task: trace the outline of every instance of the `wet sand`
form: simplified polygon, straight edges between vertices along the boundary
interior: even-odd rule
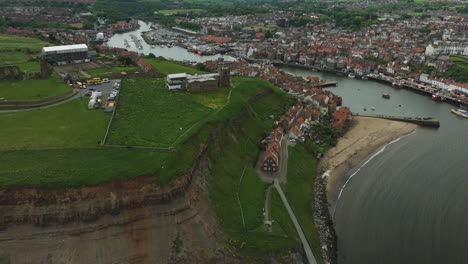
[[[326,152],[320,163],[320,169],[329,170],[327,189],[327,196],[332,205],[337,197],[341,188],[345,181],[346,174],[353,168],[364,162],[366,158],[385,144],[402,136],[410,133],[416,129],[417,125],[403,122],[386,120],[377,118],[367,117],[353,117],[351,128],[346,133],[343,137],[339,138],[337,145]]]

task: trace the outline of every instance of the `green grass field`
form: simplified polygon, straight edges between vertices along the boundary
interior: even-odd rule
[[[94,78],[99,77],[109,76],[114,74],[115,73],[111,70],[107,68],[96,68],[98,69],[94,69],[86,70],[85,72],[90,75]]]
[[[167,15],[181,13],[195,12],[200,11],[204,11],[201,9],[173,9],[169,10],[159,10],[156,12]]]
[[[18,66],[23,72],[28,73],[40,72],[40,65],[38,61],[34,61],[33,58],[34,56],[26,54],[27,53],[17,52],[0,52],[0,66]]]
[[[72,89],[62,81],[58,75],[54,74],[52,76],[46,79],[30,80],[18,81],[20,80],[8,80],[0,81],[0,97],[2,101],[34,101],[46,98],[64,93]]]
[[[194,68],[176,63],[171,61],[155,59],[156,58],[148,58],[148,57],[144,59],[153,66],[152,67],[157,71],[155,72],[157,72],[161,74],[168,75],[166,74],[181,73],[198,74],[207,73]]]
[[[0,34],[0,50],[9,50],[24,49],[28,49],[32,51],[33,52],[39,52],[43,46],[51,46],[51,44],[43,41],[39,39],[35,38],[21,36],[5,34]]]
[[[166,88],[164,79],[135,79],[133,80],[125,80],[122,84],[119,106],[115,115],[107,143],[113,145],[141,146],[164,147],[169,147],[194,124],[206,118],[212,113],[212,109],[196,102],[190,93],[170,91]]]
[[[65,149],[23,150],[8,151],[0,150],[0,186],[7,185],[18,185],[16,186],[33,185],[59,187],[76,187],[86,185],[94,185],[113,180],[129,178],[137,176],[152,174],[159,169],[160,164],[163,164],[169,153],[149,150],[131,149],[93,148],[69,148]]]
[[[137,70],[138,68],[139,67],[131,66],[127,66],[125,67],[113,67],[113,69],[118,71],[120,72],[124,71],[128,71]]]
[[[0,150],[7,150],[38,149],[59,148],[86,147],[96,147],[98,141],[102,139],[110,116],[99,110],[91,111],[87,109],[87,100],[76,99],[61,105],[46,109],[14,113],[0,113],[0,123],[2,127],[0,131]]]

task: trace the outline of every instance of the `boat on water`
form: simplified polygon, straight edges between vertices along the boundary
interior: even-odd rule
[[[456,115],[466,118],[468,118],[468,111],[463,109],[451,109],[451,112]]]
[[[395,81],[395,82],[392,83],[392,87],[399,89],[402,89],[403,88],[403,84],[400,82]]]
[[[362,109],[365,111],[367,111],[367,108],[365,107]]]
[[[354,73],[349,73],[348,76],[350,78],[355,78],[356,77]]]
[[[375,108],[376,107],[371,107],[371,111],[372,109],[374,112]]]
[[[366,75],[361,78],[364,80],[368,80],[370,78]]]
[[[390,99],[390,94],[386,93],[382,93],[382,97],[386,99]]]
[[[445,101],[445,97],[444,97],[438,93],[432,95],[432,100],[437,102],[441,102]]]

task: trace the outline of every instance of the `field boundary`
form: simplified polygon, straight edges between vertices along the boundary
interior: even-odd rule
[[[148,149],[155,150],[166,151],[175,152],[176,150],[176,149],[171,147],[165,148],[158,147],[142,146],[132,146],[114,145],[101,145],[101,147],[118,148],[122,148],[131,149],[135,148],[136,149]]]
[[[54,102],[65,98],[74,93],[76,91],[73,89],[68,90],[70,91],[54,96],[35,101],[16,101],[0,102],[0,106],[28,106],[41,105]]]
[[[101,143],[101,146],[104,146],[108,136],[108,134],[110,130],[111,124],[114,118],[115,114],[117,110],[118,104],[118,100],[120,96],[120,92],[116,99],[115,104],[115,106],[110,119],[107,127],[106,132],[103,139]]]

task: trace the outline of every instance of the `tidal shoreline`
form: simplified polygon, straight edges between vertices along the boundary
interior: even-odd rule
[[[411,133],[416,129],[417,125],[403,122],[386,120],[377,118],[367,117],[354,117],[350,128],[343,137],[339,138],[337,145],[327,151],[323,158],[321,159],[319,167],[324,171],[328,171],[327,182],[327,192],[328,202],[332,205],[336,202],[339,194],[347,179],[345,178],[349,171],[366,161],[369,156],[386,144],[403,136]]]

